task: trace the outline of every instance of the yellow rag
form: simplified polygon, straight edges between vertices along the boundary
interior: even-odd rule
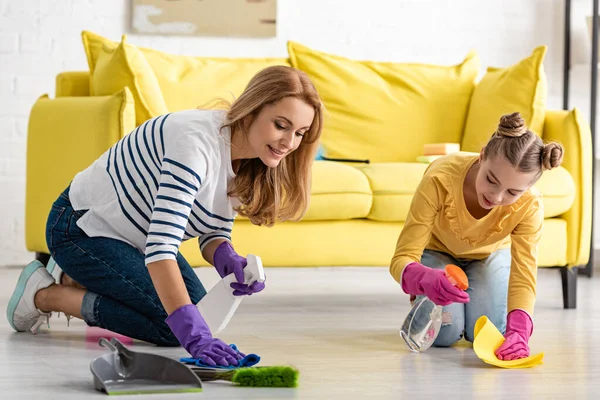
[[[492,365],[503,368],[513,369],[520,368],[530,368],[543,363],[544,352],[539,354],[516,360],[504,361],[497,358],[494,351],[499,348],[505,340],[503,336],[491,321],[485,316],[481,316],[475,324],[473,348],[477,356],[486,363]]]

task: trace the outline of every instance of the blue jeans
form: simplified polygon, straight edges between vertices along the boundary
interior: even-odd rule
[[[429,268],[442,269],[448,264],[453,264],[463,268],[469,280],[469,287],[467,291],[470,297],[470,302],[466,304],[454,303],[443,308],[442,328],[433,345],[437,347],[447,347],[452,345],[464,336],[467,341],[472,342],[474,338],[474,327],[477,320],[485,314],[504,335],[506,327],[508,286],[511,261],[511,253],[509,248],[497,250],[484,260],[466,260],[460,261],[455,259],[448,254],[429,250],[423,252],[421,263]]]
[[[53,204],[48,219],[46,229],[46,239],[51,255],[64,272],[75,281],[87,289],[81,307],[81,313],[84,320],[89,326],[97,326],[126,336],[162,346],[178,346],[179,342],[165,322],[167,314],[158,296],[144,261],[144,254],[134,247],[126,243],[115,239],[100,237],[88,237],[76,224],[77,220],[85,214],[85,210],[77,211],[73,209],[68,196],[68,187]],[[195,273],[182,255],[178,253],[177,262],[192,302],[196,305],[207,292]]]

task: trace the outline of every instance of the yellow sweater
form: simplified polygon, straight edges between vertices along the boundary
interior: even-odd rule
[[[526,192],[511,206],[496,206],[483,218],[475,219],[466,208],[463,192],[464,180],[468,171],[477,159],[477,155],[462,153],[457,153],[441,158],[433,162],[426,171],[413,199],[405,225],[399,237],[390,268],[391,275],[399,282],[403,268],[411,262],[420,262],[423,250],[428,249],[446,253],[460,260],[481,260],[500,248],[511,247],[512,258],[508,294],[508,310],[521,309],[533,314],[536,292],[537,260],[537,245],[540,239],[543,222],[543,207],[541,195],[533,188]]]

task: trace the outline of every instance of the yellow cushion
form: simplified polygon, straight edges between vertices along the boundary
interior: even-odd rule
[[[368,179],[373,195],[372,206],[367,218],[378,221],[387,222],[405,222],[415,191],[428,165],[424,163],[375,163],[366,165],[357,165],[356,168],[362,172]],[[571,175],[563,166],[550,171],[546,171],[534,187],[543,195],[544,213],[545,219],[561,215],[570,209],[574,201],[575,185]]]
[[[145,120],[167,113],[168,109],[163,98],[159,84],[153,71],[144,56],[137,47],[126,43],[126,36],[123,34],[122,41],[116,47],[111,44],[104,44],[100,50],[95,65],[90,65],[91,83],[91,95],[110,95],[128,87],[131,91],[135,100],[136,116],[136,124],[141,125]]]
[[[192,108],[209,106],[211,102],[218,98],[232,101],[242,93],[252,77],[262,69],[275,65],[289,65],[287,59],[283,58],[216,58],[194,57],[168,54],[154,50],[142,49],[145,56],[156,75],[169,111],[175,111]]]
[[[86,168],[123,136],[135,128],[135,115],[134,102],[131,92],[126,88],[111,96],[79,97],[65,97],[50,99],[45,95],[39,98],[33,106],[29,120],[27,143],[26,210],[26,243],[29,251],[48,252],[45,237],[45,226],[51,205],[78,172]]]
[[[576,189],[574,181],[571,174],[564,167],[559,167],[552,170],[544,172],[542,176],[535,185],[536,189],[543,195],[544,213],[544,217],[547,218],[558,216],[569,211],[574,202]]]
[[[538,135],[542,135],[545,115],[547,92],[547,84],[546,77],[543,67],[543,62],[547,47],[541,46],[535,49],[530,56],[507,68],[488,68],[487,72],[475,88],[470,105],[461,150],[468,151],[479,151],[485,145],[496,128],[502,115],[515,112],[520,112],[530,129]]]
[[[368,218],[372,220],[388,222],[404,222],[406,217],[415,192],[428,165],[423,163],[376,163],[356,167],[368,178],[373,194],[373,204],[370,212]]]
[[[153,71],[162,92],[163,98],[169,111],[176,111],[210,105],[215,99],[222,98],[231,101],[242,93],[251,78],[259,71],[269,66],[276,65],[290,65],[288,59],[284,58],[215,58],[174,55],[151,49],[139,47],[139,50],[144,56]],[[82,37],[90,69],[95,65],[102,50],[103,46],[116,47],[116,43],[103,37],[83,30]]]
[[[304,221],[311,220],[342,220],[358,218],[366,218],[371,208],[372,200],[372,195],[368,180],[364,174],[349,166],[337,162],[321,161],[315,161],[312,170],[312,181],[310,205],[303,219]]]
[[[56,97],[83,96],[90,96],[90,75],[88,71],[67,71],[58,73],[55,80],[55,87]]]
[[[469,103],[480,65],[479,57],[471,52],[461,64],[454,66],[442,66],[361,61],[357,61],[313,50],[294,42],[288,42],[288,49],[293,66],[304,71],[310,76],[319,92],[328,111],[322,139],[326,155],[332,157],[369,159],[373,162],[383,162],[414,161],[417,156],[422,154],[424,143],[443,142],[460,142],[463,131]]]

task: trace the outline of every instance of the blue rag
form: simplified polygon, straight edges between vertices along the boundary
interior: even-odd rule
[[[230,366],[225,366],[217,365],[215,366],[204,363],[201,358],[181,358],[180,361],[186,364],[192,364],[201,367],[217,369],[235,369],[245,367],[251,367],[259,363],[260,359],[259,355],[253,354],[249,354],[245,356],[245,357],[238,361],[238,365],[236,366],[228,365]],[[238,350],[234,343],[229,346],[238,352]]]

